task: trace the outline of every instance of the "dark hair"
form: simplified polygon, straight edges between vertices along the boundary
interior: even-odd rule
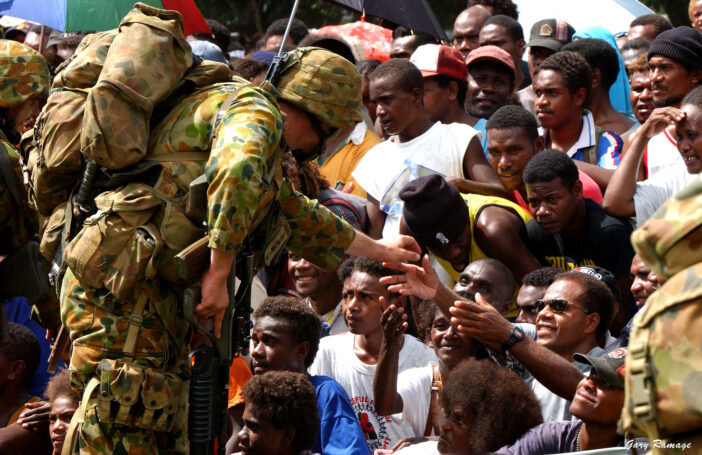
[[[401,58],[394,59],[390,59],[382,63],[368,75],[369,82],[381,79],[386,79],[392,81],[394,85],[409,93],[417,87],[423,92],[423,78],[419,69],[407,59]]]
[[[70,375],[68,370],[64,369],[50,379],[46,388],[45,393],[50,403],[61,397],[69,398],[76,406],[79,404],[81,397],[72,387],[70,381]]]
[[[521,25],[517,20],[512,17],[502,14],[498,14],[487,19],[487,20],[483,25],[483,27],[494,24],[503,27],[512,40],[516,42],[520,40],[524,40],[524,36],[523,29]]]
[[[506,105],[501,107],[490,117],[485,126],[486,131],[492,129],[507,129],[515,127],[522,127],[526,132],[530,140],[533,141],[539,136],[538,129],[538,125],[536,120],[532,114],[520,105]]]
[[[362,77],[367,79],[369,74],[379,66],[382,62],[376,59],[368,59],[364,60],[358,61],[355,65]]]
[[[214,37],[215,44],[219,46],[225,56],[228,55],[229,48],[231,40],[231,33],[229,29],[224,25],[218,21],[214,19],[207,19],[205,21],[212,32],[212,34]]]
[[[567,44],[562,49],[562,51],[573,51],[583,56],[592,70],[596,69],[600,70],[603,88],[609,91],[609,89],[616,80],[619,72],[619,57],[616,51],[606,42],[600,39],[587,38],[577,40]]]
[[[41,354],[41,349],[38,340],[31,330],[25,326],[14,322],[9,322],[8,341],[4,344],[0,346],[0,354],[5,362],[9,363],[21,360],[25,363],[24,376],[21,380],[25,386],[28,385],[39,365]]]
[[[270,422],[278,430],[293,426],[294,436],[291,446],[297,452],[312,449],[320,426],[316,393],[306,374],[284,371],[270,371],[260,375],[255,375],[245,383],[242,393],[245,402],[255,416]]]
[[[425,44],[434,44],[438,43],[437,38],[424,32],[414,31],[403,26],[398,26],[393,30],[392,35],[392,40],[403,37],[414,36],[415,38],[414,40],[415,48]]]
[[[682,100],[681,105],[691,105],[702,109],[702,86],[698,86],[689,92]]]
[[[523,173],[523,179],[525,183],[529,184],[537,182],[549,182],[560,177],[562,184],[572,191],[573,186],[579,178],[578,168],[570,157],[562,151],[552,150],[545,150],[534,155],[527,164]]]
[[[355,272],[365,273],[379,279],[384,276],[396,275],[400,275],[403,273],[397,270],[384,267],[381,262],[362,257],[350,257],[340,265],[338,272],[339,279],[342,283]],[[397,298],[400,295],[396,293],[390,293],[389,296],[393,299]]]
[[[622,53],[628,50],[633,50],[642,49],[647,51],[651,43],[651,42],[643,38],[639,38],[627,41],[621,46],[620,51]]]
[[[436,81],[440,88],[447,88],[451,82],[456,82],[458,90],[457,95],[457,100],[456,100],[461,108],[464,106],[467,93],[467,80],[456,79],[443,75],[434,75],[436,76],[431,76],[431,80]]]
[[[522,286],[530,286],[540,288],[545,288],[551,285],[558,274],[564,273],[563,269],[551,267],[542,267],[526,274],[522,280]]]
[[[263,302],[252,314],[252,318],[256,320],[267,316],[285,322],[288,334],[296,346],[305,341],[309,343],[309,351],[304,363],[308,369],[313,362],[317,352],[319,344],[321,329],[321,322],[318,316],[309,306],[297,298],[281,296],[267,297]]]
[[[343,37],[330,33],[323,33],[318,31],[309,34],[301,41],[298,43],[299,47],[306,47],[311,46],[320,47],[330,51],[346,59],[355,64],[357,60],[350,46]]]
[[[592,86],[592,72],[588,63],[583,56],[578,53],[570,51],[559,51],[546,58],[541,65],[539,70],[551,70],[561,74],[565,84],[571,94],[573,94],[581,88],[585,89],[588,96]]]
[[[414,321],[417,328],[417,332],[421,341],[426,344],[430,340],[426,338],[427,333],[432,327],[434,319],[436,315],[437,307],[433,300],[417,298],[411,300],[412,313],[414,317]]]
[[[605,344],[607,331],[611,323],[614,313],[614,309],[617,304],[614,296],[612,292],[606,284],[596,278],[585,273],[562,273],[555,277],[554,282],[565,281],[570,281],[578,283],[585,289],[582,295],[583,304],[588,311],[599,314],[600,320],[595,332],[595,336],[598,344],[603,348]]]
[[[463,410],[470,420],[470,442],[473,453],[486,453],[512,443],[528,430],[543,422],[540,407],[534,394],[526,383],[514,373],[505,369],[488,359],[483,360],[469,359],[463,361],[452,370],[444,382],[441,397],[442,406],[446,413],[455,406]]]
[[[86,35],[82,34],[77,34],[73,35],[67,36],[60,40],[57,44],[57,49],[70,49],[75,51],[78,46]]]
[[[493,14],[498,15],[505,15],[517,20],[519,15],[517,8],[517,5],[512,2],[512,0],[468,0],[467,5],[468,8],[478,5],[486,6],[492,8]]]
[[[644,54],[640,55],[636,60],[627,67],[628,72],[630,77],[635,73],[639,73],[640,72],[649,74],[649,67],[647,55],[645,52]]]
[[[260,62],[254,60],[243,58],[239,58],[237,59],[232,59],[230,62],[230,66],[233,71],[237,73],[246,80],[250,81],[257,76],[262,73],[266,73],[266,67]]]
[[[657,35],[665,31],[673,28],[672,23],[662,15],[654,14],[646,14],[636,18],[631,22],[629,27],[639,26],[654,25],[655,34]]]
[[[298,19],[293,19],[289,33],[289,35],[294,43],[297,44],[309,34],[309,30],[304,22]],[[279,35],[283,36],[288,22],[288,18],[282,18],[276,20],[270,24],[265,33],[264,42],[271,36]]]
[[[320,174],[318,164],[313,160],[300,163],[295,159],[291,152],[287,152],[283,155],[282,164],[283,176],[289,178],[293,184],[296,190],[311,199],[317,199],[318,195],[321,191],[330,187],[328,181]]]

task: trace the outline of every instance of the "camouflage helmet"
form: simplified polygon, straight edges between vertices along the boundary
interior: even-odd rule
[[[702,176],[698,178],[665,202],[642,227],[633,232],[631,239],[633,247],[646,265],[660,277],[667,279],[695,263],[702,262],[702,248],[698,247],[702,244]]]
[[[362,121],[360,110],[362,105],[362,79],[354,65],[343,57],[325,49],[313,47],[302,47],[288,53],[275,85],[281,94],[281,99],[315,116],[332,127],[341,128]]]
[[[48,97],[49,89],[51,82],[49,68],[43,57],[33,49],[15,41],[0,39],[0,107],[7,108],[16,106],[36,96]]]

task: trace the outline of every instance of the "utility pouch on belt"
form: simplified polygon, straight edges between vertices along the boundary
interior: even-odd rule
[[[136,282],[145,279],[153,279],[157,272],[157,260],[163,244],[160,234],[150,220],[162,203],[151,187],[138,183],[132,183],[124,187],[102,193],[95,200],[98,212],[86,220],[82,229],[68,245],[64,254],[65,261],[70,268],[83,285],[93,288],[105,287],[119,300],[128,299]]]
[[[188,383],[172,373],[160,371],[134,364],[107,359],[103,359],[98,366],[97,372],[99,380],[97,396],[97,413],[100,423],[111,423],[157,431],[171,431],[175,416],[180,409],[179,404],[184,402],[182,395],[188,391]]]

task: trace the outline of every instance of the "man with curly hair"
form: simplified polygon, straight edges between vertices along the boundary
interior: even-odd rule
[[[421,443],[399,451],[397,455],[440,454],[465,455],[481,454],[493,451],[516,440],[528,430],[540,424],[542,420],[537,400],[527,385],[516,375],[488,360],[467,359],[456,366],[444,382],[441,394],[441,400],[446,418],[441,426],[439,440]]]
[[[252,349],[251,353],[253,370],[256,375],[261,375],[271,371],[288,371],[304,374],[314,359],[320,342],[321,320],[310,306],[295,298],[278,296],[267,298],[253,314]],[[360,454],[369,454],[364,437],[346,393],[337,382],[327,376],[308,376],[309,382],[314,386],[317,398],[317,405],[320,421],[320,430],[316,436],[312,452],[325,455]]]
[[[310,450],[314,444],[315,436],[319,430],[320,424],[317,412],[315,391],[305,374],[286,371],[272,371],[265,374],[255,376],[244,385],[243,393],[246,403],[243,416],[244,426],[238,434],[240,454],[245,455],[300,455]]]
[[[619,164],[622,141],[617,134],[603,129],[595,125],[592,114],[585,108],[592,86],[592,71],[586,60],[578,53],[560,51],[546,58],[540,66],[539,72],[534,76],[535,108],[536,116],[545,131],[545,148],[560,150],[576,161],[578,168],[589,175],[604,191],[608,184],[614,169]]]
[[[383,337],[382,313],[390,306],[403,306],[404,299],[397,294],[388,292],[387,287],[379,283],[380,277],[400,273],[383,267],[381,263],[362,257],[355,257],[342,264],[339,274],[343,284],[342,296],[343,302],[343,313],[350,331],[343,335],[326,337],[321,340],[318,354],[309,370],[309,374],[329,376],[339,382],[345,390],[363,430],[367,445],[371,450],[392,448],[399,439],[424,435],[429,403],[428,399],[404,407],[401,413],[390,415],[381,415],[376,408],[373,381],[374,375],[381,353]],[[398,350],[397,372],[401,373],[411,368],[422,367],[437,360],[433,351],[411,336],[402,334],[393,348]],[[397,386],[397,393],[408,403],[418,390],[429,392],[432,380],[430,372],[409,377]]]
[[[60,455],[62,450],[67,431],[72,417],[79,405],[81,396],[71,387],[69,372],[64,369],[50,380],[46,389],[46,395],[51,406],[49,417],[49,434],[53,447],[53,451],[52,455]]]

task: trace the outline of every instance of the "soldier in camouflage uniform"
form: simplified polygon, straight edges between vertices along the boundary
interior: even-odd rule
[[[214,317],[217,333],[225,307],[229,304],[226,282],[235,257],[246,238],[264,229],[275,233],[274,241],[325,269],[333,270],[346,252],[378,259],[417,260],[418,245],[406,236],[385,244],[371,240],[318,204],[299,194],[283,176],[280,164],[283,152],[289,148],[301,159],[316,157],[327,134],[361,120],[361,78],[351,63],[327,50],[308,48],[291,52],[274,86],[267,82],[256,88],[241,78],[230,76],[225,66],[206,61],[192,68],[185,77],[195,82],[195,90],[171,102],[167,113],[150,131],[144,165],[158,163],[136,181],[102,193],[96,199],[97,213],[90,216],[63,255],[69,267],[60,286],[61,314],[73,342],[70,368],[72,383],[83,391],[83,402],[72,422],[76,437],[68,439],[63,449],[82,454],[128,453],[133,454],[188,453],[187,431],[188,361],[190,330],[182,315],[181,298],[185,285],[175,276],[172,256],[203,235],[203,230],[185,209],[190,182],[204,172],[209,183],[206,218],[210,251],[210,267],[202,277],[202,301],[195,310],[201,317]]]
[[[650,269],[668,281],[649,297],[645,306],[634,320],[626,363],[627,378],[623,423],[626,430],[648,437],[653,453],[702,454],[702,248],[702,179],[698,179],[666,202],[642,227],[632,234],[632,243],[638,254]]]
[[[14,41],[0,39],[0,152],[8,156],[12,165],[21,194],[25,198],[23,180],[18,152],[16,146],[19,142],[19,136],[32,125],[47,98],[50,84],[50,74],[47,64],[42,56],[32,49]],[[36,231],[35,226],[27,226],[28,220],[24,213],[25,207],[18,207],[1,173],[0,176],[0,248],[0,254],[7,254],[20,246],[32,237],[32,233]]]

